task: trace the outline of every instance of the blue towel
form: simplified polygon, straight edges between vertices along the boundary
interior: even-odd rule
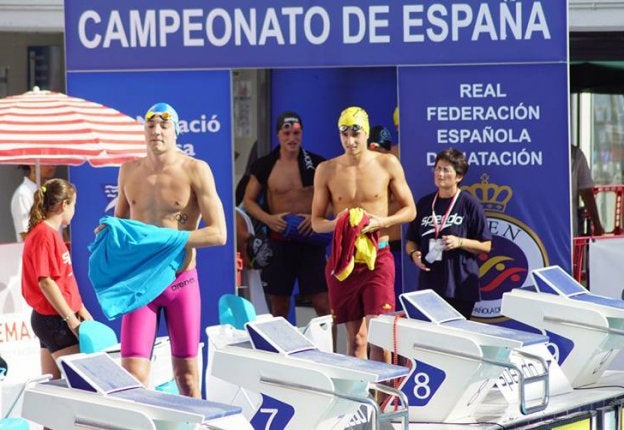
[[[182,231],[145,224],[141,222],[113,217],[102,217],[99,222],[107,226],[97,234],[95,241],[87,247],[91,253],[89,260],[89,276],[99,302],[106,317],[111,320],[148,304],[161,294],[176,278],[176,272],[184,261],[186,244],[190,235],[190,231]]]
[[[288,223],[285,229],[282,233],[283,237],[312,245],[319,245],[326,246],[332,241],[332,233],[313,233],[307,236],[301,234],[298,229],[299,224],[303,221],[304,217],[294,214],[288,214],[282,218]]]

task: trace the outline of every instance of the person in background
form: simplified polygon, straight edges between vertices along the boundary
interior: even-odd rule
[[[396,106],[393,112],[393,123],[398,137],[399,131],[399,108],[400,107]],[[391,146],[390,152],[400,158],[399,153],[399,146],[398,141],[396,144]]]
[[[434,290],[465,317],[470,318],[476,302],[480,300],[478,254],[490,252],[492,239],[485,214],[480,202],[468,192],[462,192],[459,187],[468,170],[468,163],[463,153],[453,148],[449,148],[437,154],[433,171],[434,180],[437,190],[421,198],[417,204],[418,216],[408,227],[407,236],[406,251],[412,262],[419,268],[418,290],[429,289]]]
[[[159,315],[163,311],[167,318],[167,328],[171,343],[172,361],[175,381],[182,395],[199,398],[201,394],[201,384],[199,380],[198,355],[200,339],[201,307],[200,287],[197,277],[195,248],[225,245],[227,238],[226,222],[222,203],[218,195],[212,171],[205,161],[190,157],[179,151],[175,143],[180,130],[178,113],[168,103],[157,103],[149,108],[145,116],[144,132],[147,149],[146,157],[124,163],[120,169],[118,181],[119,196],[115,212],[116,217],[130,219],[154,226],[189,232],[184,260],[176,272],[176,278],[153,302],[122,316],[121,343],[122,366],[147,386],[149,382],[152,349],[154,343]],[[198,228],[202,218],[206,226]]]
[[[400,114],[399,112],[399,108],[400,107],[396,106],[393,112],[393,123],[395,127],[397,130],[398,132],[400,122],[399,121]]]
[[[395,280],[394,287],[396,301],[402,292],[402,257],[401,234],[401,224],[396,224],[381,231],[381,235],[388,235],[389,245],[394,258],[395,270]],[[368,139],[368,148],[373,151],[384,153],[392,153],[395,155],[392,151],[392,136],[389,130],[382,125],[375,125],[370,130],[370,135]],[[395,213],[399,208],[398,203],[391,196],[389,202],[389,214]],[[399,148],[395,144],[394,148]]]
[[[17,242],[23,242],[28,230],[28,226],[30,211],[34,201],[33,195],[37,188],[36,177],[36,166],[30,165],[21,165],[17,167],[26,173],[22,182],[16,189],[13,194],[11,200],[11,211]],[[40,167],[40,179],[42,183],[54,177],[56,170],[56,166],[49,166],[45,165]]]
[[[64,179],[50,179],[35,191],[22,258],[22,293],[26,301],[33,309],[31,316],[31,326],[41,345],[41,365],[43,374],[50,373],[55,380],[61,376],[55,361],[58,357],[79,352],[77,335],[81,321],[93,319],[91,315],[84,306],[73,271],[70,254],[59,232],[62,227],[68,225],[74,215],[77,194],[75,187]]]
[[[314,197],[312,207],[312,227],[317,233],[334,232],[332,254],[326,266],[325,274],[329,288],[330,302],[335,324],[345,323],[348,354],[361,358],[368,358],[367,332],[370,319],[379,314],[393,312],[395,308],[394,285],[394,261],[389,249],[387,235],[378,233],[383,229],[412,220],[416,214],[415,205],[402,168],[397,157],[372,151],[368,148],[369,126],[368,115],[364,109],[353,106],[342,111],[338,121],[338,130],[344,154],[319,164],[314,181]],[[370,344],[370,358],[379,361],[388,361],[390,356],[380,348]],[[354,258],[355,244],[362,237],[366,250],[363,263]],[[389,215],[388,204],[391,194],[397,202],[398,210]],[[336,218],[331,219],[326,216],[331,204]]]
[[[301,117],[296,112],[284,112],[277,118],[276,129],[279,145],[268,155],[257,160],[250,168],[251,175],[244,194],[243,207],[249,215],[269,227],[273,252],[272,263],[262,270],[262,280],[265,292],[269,297],[271,313],[275,316],[288,317],[290,310],[290,300],[294,287],[294,282],[298,282],[300,294],[309,299],[318,315],[325,315],[330,313],[326,284],[323,271],[326,260],[326,242],[312,231],[310,221],[313,193],[313,182],[317,166],[324,158],[302,148],[303,128]]]
[[[604,230],[601,223],[593,191],[593,182],[587,160],[581,149],[576,146],[571,146],[571,185],[573,236],[581,236],[585,235],[583,228],[583,221],[586,218],[579,213],[579,196],[582,200],[591,223],[591,230],[589,234],[595,236],[600,236],[604,234]]]

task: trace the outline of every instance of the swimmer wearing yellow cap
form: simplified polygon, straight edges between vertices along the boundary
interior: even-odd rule
[[[388,236],[384,229],[411,221],[415,218],[416,208],[402,166],[396,156],[368,150],[369,120],[367,113],[361,107],[350,107],[341,112],[337,125],[345,153],[317,165],[314,178],[314,194],[312,204],[311,225],[315,232],[334,233],[332,251],[325,271],[333,317],[336,324],[345,323],[347,333],[348,355],[384,361],[384,352],[382,348],[367,344],[361,330],[366,326],[365,321],[376,315],[393,311],[395,307],[394,286],[394,260],[388,245]],[[367,263],[354,262],[354,270],[340,281],[333,273],[342,273],[342,262],[349,262],[354,250],[353,234],[367,236],[376,244],[374,268]],[[356,233],[351,226],[351,219],[349,215],[354,208],[360,208],[368,218]],[[396,210],[391,214],[388,203],[391,197],[396,201]],[[335,216],[328,216],[329,211]]]
[[[338,121],[338,127],[340,134],[341,142],[343,147],[348,154],[354,155],[358,154],[367,149],[367,141],[370,130],[368,116],[365,110],[359,107],[352,106],[342,111]]]
[[[365,110],[359,107],[352,106],[342,111],[338,121],[338,128],[342,134],[350,129],[355,132],[363,130],[368,137],[369,133],[369,124],[368,115]]]

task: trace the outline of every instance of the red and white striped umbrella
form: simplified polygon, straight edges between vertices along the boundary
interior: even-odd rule
[[[116,110],[97,103],[55,92],[35,89],[20,95],[7,97],[0,99],[0,164],[44,164],[76,166],[88,162],[95,167],[119,165],[126,161],[144,156],[146,152],[143,129],[142,125],[134,119]]]

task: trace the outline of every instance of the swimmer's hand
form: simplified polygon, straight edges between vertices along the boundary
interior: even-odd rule
[[[271,214],[268,218],[268,222],[265,222],[271,230],[282,233],[287,227],[287,222],[282,218],[290,213],[286,212],[283,213],[275,214]]]
[[[340,218],[346,214],[348,217],[350,209],[348,208],[346,208],[341,211],[337,213],[334,219],[334,221],[336,221],[340,219]]]
[[[106,225],[104,224],[99,224],[94,230],[94,234],[96,235],[106,227]]]
[[[385,227],[381,217],[375,216],[377,215],[368,214],[369,218],[369,222],[361,231],[362,234],[371,233]]]
[[[303,218],[303,219],[299,224],[297,227],[298,232],[303,236],[310,236],[313,232],[311,224],[311,216],[310,214],[298,213],[297,215]]]

